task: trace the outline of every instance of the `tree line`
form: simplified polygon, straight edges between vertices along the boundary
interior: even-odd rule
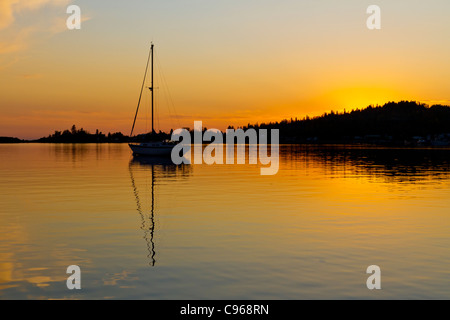
[[[364,109],[357,109],[349,112],[345,111],[340,113],[334,111],[312,118],[307,116],[302,119],[292,119],[279,122],[248,125],[242,129],[254,128],[259,129],[280,129],[280,138],[286,142],[345,142],[374,141],[400,143],[413,139],[431,139],[444,134],[450,134],[450,106],[436,105],[431,106],[413,101],[401,101],[399,102],[389,102],[381,106],[369,106]]]
[[[442,105],[435,105],[429,106],[425,104],[413,101],[401,101],[399,102],[389,102],[381,106],[375,106],[371,105],[366,108],[340,112],[332,111],[316,117],[307,116],[302,119],[293,118],[275,122],[250,124],[237,128],[245,130],[252,128],[257,129],[280,129],[280,143],[341,143],[366,142],[402,144],[407,141],[421,138],[425,140],[429,140],[444,136],[450,139],[450,106]],[[172,130],[168,133],[162,131],[138,135],[134,137],[130,137],[119,132],[104,134],[98,130],[94,133],[90,133],[82,128],[78,130],[74,124],[70,130],[56,131],[48,136],[39,139],[32,142],[67,143],[108,143],[133,142],[170,139]],[[0,142],[6,143],[21,142],[25,141],[14,138],[0,137]],[[228,129],[235,129],[231,125]]]

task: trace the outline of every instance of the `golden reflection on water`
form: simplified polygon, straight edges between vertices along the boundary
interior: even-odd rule
[[[127,145],[54,145],[31,144],[27,145],[0,145],[0,194],[2,206],[0,210],[0,298],[121,298],[128,297],[161,299],[192,298],[284,298],[291,299],[314,298],[448,298],[450,294],[450,277],[447,267],[450,261],[449,176],[449,150],[306,146],[282,146],[280,150],[280,169],[276,176],[260,176],[260,165],[173,165],[161,160],[133,159]],[[381,265],[383,277],[383,290],[378,293],[365,289],[365,269],[372,264]],[[73,263],[82,268],[82,292],[69,292],[65,286],[66,268]]]

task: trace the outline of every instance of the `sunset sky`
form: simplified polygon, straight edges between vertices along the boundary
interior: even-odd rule
[[[67,1],[63,0],[0,0],[0,136],[12,136],[26,139],[37,138],[76,125],[92,132],[98,129],[104,133],[120,131],[129,135],[138,98],[150,43],[155,43],[158,111],[157,129],[168,130],[182,126],[193,127],[193,120],[200,120],[209,128],[224,129],[228,126],[318,115],[331,110],[349,110],[394,100],[415,100],[427,103],[450,104],[450,0],[342,0],[285,0],[281,1],[255,0],[194,0]],[[79,5],[82,11],[82,30],[68,30],[66,26],[66,7],[71,4]],[[381,7],[382,30],[370,30],[366,27],[367,7],[374,3]],[[150,98],[146,95],[137,126],[137,133],[150,129],[145,120]],[[166,93],[168,83],[170,98]],[[161,70],[166,83],[162,81]]]

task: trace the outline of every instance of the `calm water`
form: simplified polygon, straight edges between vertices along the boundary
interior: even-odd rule
[[[193,165],[175,166],[158,162],[133,161],[127,145],[71,145],[31,144],[27,145],[0,145],[0,299],[101,299],[106,298],[129,299],[349,299],[450,298],[450,150],[408,150],[281,146],[279,174],[273,176],[260,176],[259,165]],[[74,292],[66,288],[66,267],[74,264],[80,266],[82,273],[82,290]],[[381,266],[382,290],[368,291],[366,268],[373,264]]]

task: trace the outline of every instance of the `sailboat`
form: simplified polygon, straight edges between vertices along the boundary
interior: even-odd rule
[[[133,153],[133,156],[170,156],[173,148],[177,143],[170,141],[154,141],[152,142],[144,142],[137,144],[130,143],[129,145]],[[155,133],[154,128],[154,77],[153,73],[154,69],[154,45],[152,42],[145,70],[144,78],[141,89],[137,107],[131,131],[130,137],[132,137],[138,113],[147,74],[148,68],[151,61],[151,86],[147,88],[151,91],[151,114],[152,134]]]

